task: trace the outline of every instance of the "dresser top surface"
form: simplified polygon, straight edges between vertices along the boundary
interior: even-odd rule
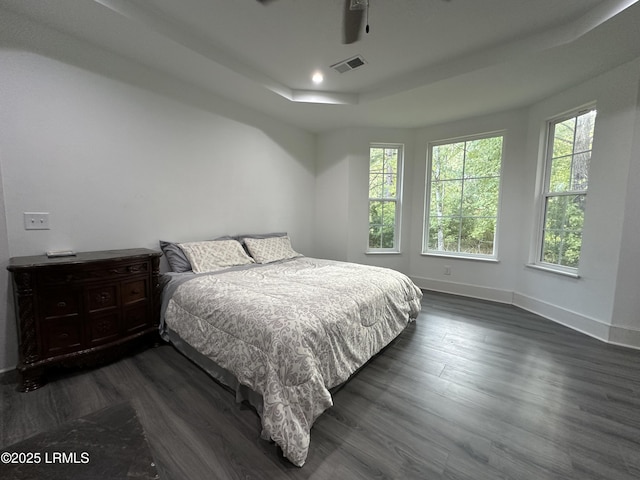
[[[130,260],[139,258],[160,257],[162,253],[154,250],[143,248],[108,250],[88,252],[78,252],[75,256],[58,257],[50,258],[44,255],[12,257],[7,268],[10,272],[24,269],[48,267],[56,265],[79,265],[103,261],[107,261]]]

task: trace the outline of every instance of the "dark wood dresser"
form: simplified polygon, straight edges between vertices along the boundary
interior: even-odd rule
[[[142,344],[157,342],[160,303],[159,268],[160,252],[146,249],[129,249],[78,253],[70,257],[49,258],[45,255],[12,258],[7,268],[12,274],[16,311],[20,357],[17,369],[23,379],[19,390],[26,391],[35,390],[44,384],[46,370],[53,366],[76,367],[91,366],[116,359]]]

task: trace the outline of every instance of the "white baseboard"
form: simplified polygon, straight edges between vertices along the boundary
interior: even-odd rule
[[[514,293],[514,305],[536,314],[607,343],[613,344],[635,349],[640,349],[640,331],[610,325],[597,319],[583,315],[573,311],[518,293]]]
[[[442,281],[418,277],[411,277],[412,281],[420,288],[444,293],[448,293],[463,296],[509,304],[513,304],[513,292],[509,291],[480,286],[453,282]]]
[[[416,277],[410,277],[418,287],[423,289],[509,304],[513,305],[607,343],[640,350],[640,331],[611,325],[599,320],[516,292],[480,286]]]
[[[12,366],[14,367],[8,367],[0,368],[0,374],[2,374],[16,369],[16,366]]]
[[[608,341],[610,325],[601,321],[555,305],[518,293],[514,293],[514,297],[513,305],[568,327],[572,329],[606,342]]]
[[[636,349],[640,350],[640,331],[615,326],[611,326],[610,331],[608,343],[612,344]]]

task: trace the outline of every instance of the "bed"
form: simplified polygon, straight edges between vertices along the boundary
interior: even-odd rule
[[[256,407],[262,423],[262,437],[276,442],[287,459],[297,466],[303,466],[309,450],[311,427],[320,414],[333,404],[330,390],[340,385],[402,332],[406,325],[418,316],[422,293],[405,275],[390,269],[305,257],[292,250],[288,235],[241,237],[225,237],[207,242],[192,242],[180,244],[160,243],[173,271],[163,275],[164,286],[161,313],[161,335],[221,382],[235,390],[239,399],[247,399]],[[181,256],[186,265],[178,266],[175,256]]]

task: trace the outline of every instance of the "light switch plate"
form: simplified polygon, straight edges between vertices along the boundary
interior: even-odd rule
[[[49,230],[49,212],[24,212],[24,222],[25,230]]]

